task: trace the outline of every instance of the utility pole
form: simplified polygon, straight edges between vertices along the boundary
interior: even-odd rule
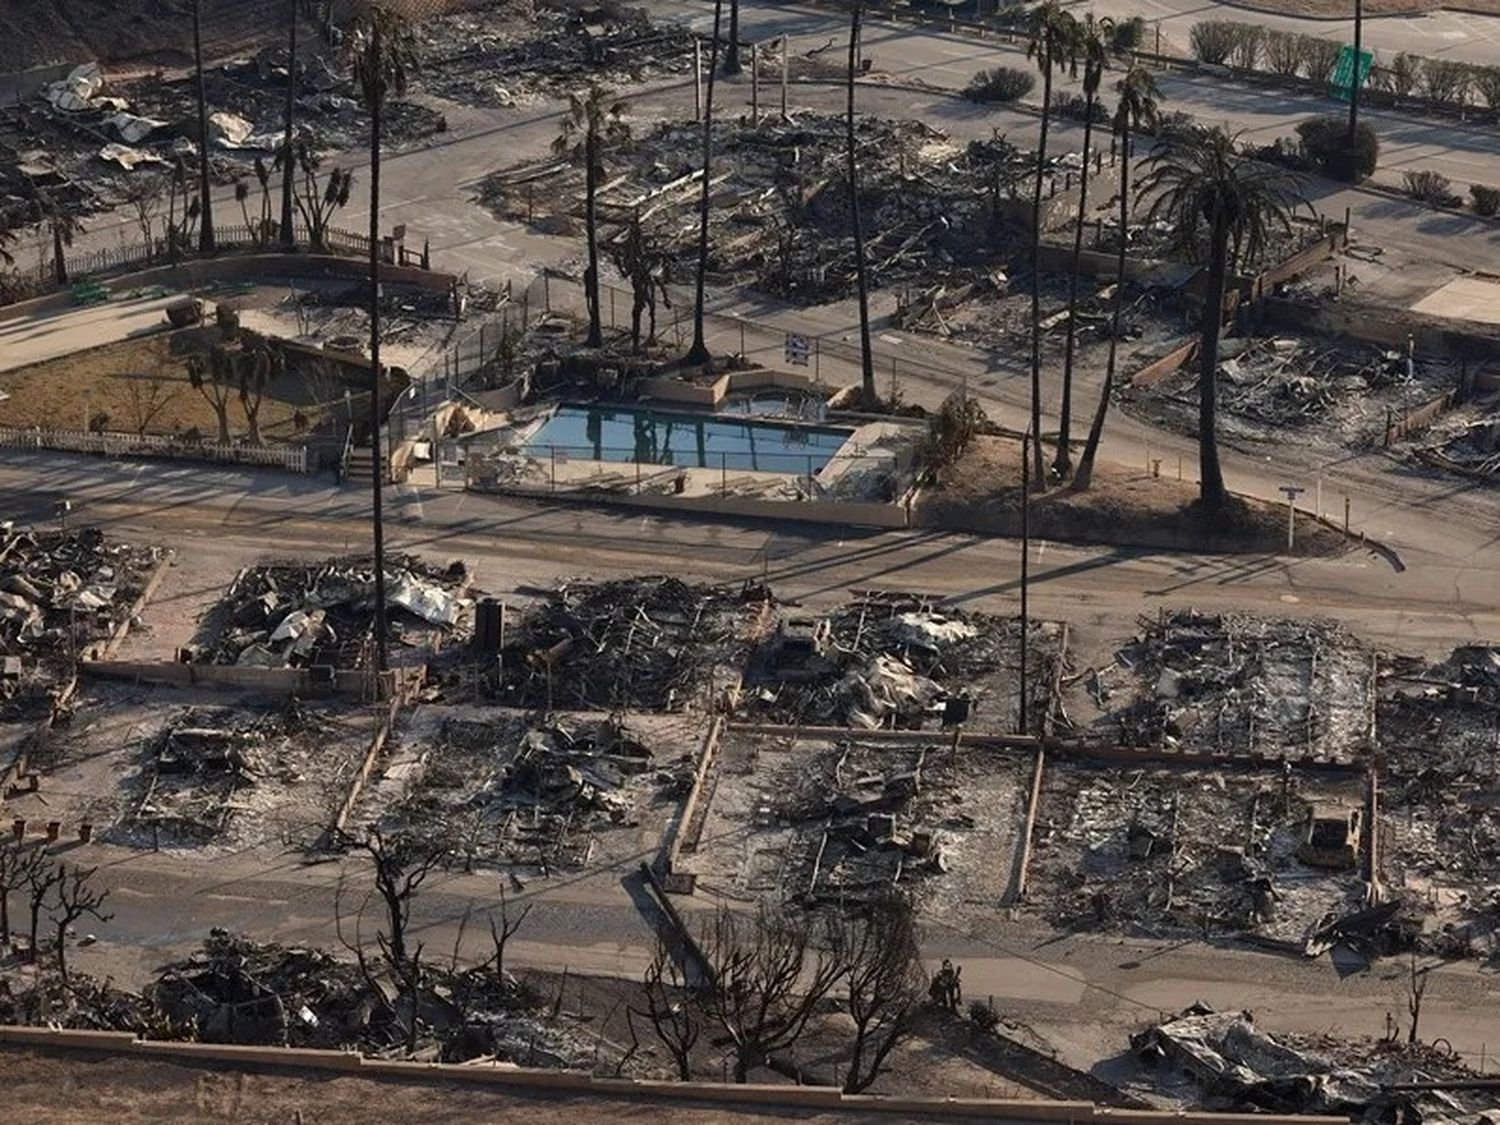
[[[1030,465],[1030,449],[1032,434],[1029,427],[1023,438],[1023,463],[1022,467],[1023,485],[1021,496],[1022,553],[1021,562],[1019,693],[1017,733],[1028,734],[1027,704],[1028,700],[1029,586],[1029,549],[1030,527],[1029,513],[1031,480]]]
[[[695,35],[694,42],[694,69],[695,121],[701,121],[703,112],[702,83],[701,42]]]
[[[781,116],[783,121],[788,121],[788,94],[790,45],[789,36],[783,34],[782,39],[781,106]]]
[[[1352,164],[1358,118],[1358,110],[1360,82],[1362,33],[1362,0],[1354,0],[1353,69],[1352,67],[1348,132],[1346,147],[1350,153],[1350,179],[1355,179],[1355,170]]]
[[[211,253],[215,248],[215,238],[211,212],[206,97],[206,91],[201,40],[201,0],[194,0],[192,12],[194,52],[196,68],[197,106],[198,112],[200,201],[201,209],[199,233],[199,250],[204,253]]]

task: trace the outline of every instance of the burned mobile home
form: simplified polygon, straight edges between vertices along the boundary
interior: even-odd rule
[[[369,558],[347,558],[315,563],[267,563],[247,568],[239,573],[219,604],[204,617],[198,640],[179,654],[184,661],[246,667],[363,669],[373,665],[375,571]],[[438,568],[412,556],[388,558],[385,579],[388,639],[417,651],[430,652],[449,636],[467,629],[470,613],[468,571],[461,561]]]
[[[748,665],[738,712],[746,719],[795,725],[915,728],[962,725],[1002,733],[1018,729],[1020,623],[1016,620],[951,608],[936,598],[894,591],[864,591],[828,616],[799,608],[783,607],[774,628],[764,632]],[[1028,697],[1028,730],[1051,714],[1050,686],[1062,658],[1063,632],[1057,624],[1033,621],[1029,640],[1035,677]]]
[[[52,695],[95,648],[121,634],[166,556],[159,548],[112,542],[98,528],[50,531],[19,528],[0,524],[0,715],[6,718],[37,717],[51,706]]]
[[[897,890],[910,894],[921,907],[947,918],[991,910],[1016,897],[1020,835],[1031,763],[1026,755],[988,746],[956,745],[952,737],[905,734],[898,738],[853,732],[846,736],[803,735],[729,726],[715,749],[693,819],[683,826],[672,873],[741,895],[812,906],[829,903],[850,905]]]
[[[553,717],[487,706],[420,705],[396,726],[381,771],[366,789],[353,817],[356,823],[370,823],[387,833],[420,833],[446,841],[454,864],[546,873],[627,860],[654,851],[691,778],[693,752],[702,740],[701,719],[676,715],[571,713]]]
[[[484,697],[509,706],[576,711],[675,711],[710,706],[714,695],[735,685],[750,631],[765,612],[767,592],[751,584],[736,587],[691,584],[672,577],[650,575],[599,582],[565,582],[531,606],[513,611],[494,602],[479,605],[475,660],[456,670],[448,664],[442,679],[451,693],[481,692]]]

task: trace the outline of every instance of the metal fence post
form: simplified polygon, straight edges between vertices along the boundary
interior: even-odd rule
[[[727,496],[727,451],[721,451],[721,498]]]
[[[551,463],[550,482],[550,488],[553,493],[556,489],[556,446],[550,446],[549,449]]]
[[[544,310],[550,313],[550,274],[544,270],[543,275],[544,303]]]

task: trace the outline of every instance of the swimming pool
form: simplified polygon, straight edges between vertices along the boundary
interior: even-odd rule
[[[530,456],[627,462],[750,471],[810,474],[822,468],[846,442],[852,430],[820,426],[795,426],[755,420],[737,421],[710,415],[626,407],[561,406],[527,439],[523,447]]]

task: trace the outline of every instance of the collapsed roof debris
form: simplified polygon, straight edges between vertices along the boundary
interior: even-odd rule
[[[424,737],[416,724],[404,729],[396,765],[370,796],[392,802],[380,816],[396,830],[443,834],[464,864],[533,864],[545,871],[594,863],[599,837],[614,828],[635,828],[647,803],[685,790],[692,774],[692,743],[667,747],[620,716],[564,722],[540,722],[512,713],[465,711],[442,719],[431,737]],[[398,797],[387,793],[392,787],[404,790]]]
[[[1297,430],[1299,440],[1311,440],[1341,446],[1370,446],[1382,444],[1390,414],[1427,401],[1458,385],[1458,362],[1412,357],[1403,351],[1290,335],[1267,338],[1236,338],[1224,341],[1218,386],[1221,433],[1232,436],[1267,441],[1283,440],[1289,428]],[[1133,410],[1177,429],[1197,427],[1197,368],[1190,363],[1146,392],[1133,392],[1128,399]]]
[[[1029,898],[1053,923],[1157,936],[1224,933],[1251,934],[1299,952],[1332,921],[1364,907],[1367,889],[1360,875],[1364,845],[1363,778],[1313,778],[1301,772],[1230,773],[1212,768],[1155,767],[1124,771],[1051,763],[1033,838],[1035,848]]]
[[[1192,1100],[1208,1109],[1347,1116],[1364,1121],[1439,1122],[1486,1119],[1472,1116],[1493,1105],[1493,1092],[1481,1090],[1394,1091],[1389,1087],[1403,1083],[1468,1079],[1479,1076],[1437,1048],[1380,1041],[1270,1034],[1257,1027],[1250,1012],[1219,1013],[1200,1003],[1173,1018],[1131,1037],[1131,1047],[1139,1060],[1175,1091],[1186,1085],[1197,1092]]]
[[[646,576],[595,583],[582,582],[562,584],[542,606],[526,612],[501,657],[495,694],[500,702],[518,706],[605,711],[619,710],[678,711],[700,701],[714,685],[728,688],[736,675],[734,664],[742,648],[751,606],[758,605],[762,596],[753,586],[738,591],[719,586],[689,584],[671,577]]]
[[[1155,619],[1140,618],[1141,631],[1106,667],[1090,672],[1089,689],[1100,708],[1109,714],[1105,724],[1127,745],[1175,747],[1194,753],[1297,752],[1311,756],[1350,757],[1371,748],[1374,724],[1373,658],[1363,644],[1333,624],[1165,609]]]
[[[778,722],[920,729],[935,720],[965,722],[970,709],[984,712],[998,730],[1014,730],[1015,665],[1019,654],[1019,624],[1016,620],[943,607],[932,598],[897,592],[867,591],[826,619],[807,615],[785,616],[775,633],[765,639],[747,672],[744,710],[752,716]],[[1057,657],[1059,630],[1051,623],[1034,623],[1030,641],[1038,651],[1038,684],[1045,679],[1044,665]],[[1044,690],[1032,693],[1032,708],[1047,710]]]
[[[588,81],[606,85],[643,81],[688,71],[693,59],[693,33],[685,27],[655,25],[644,9],[630,8],[613,0],[578,5],[543,3],[522,15],[520,3],[495,5],[481,10],[451,14],[423,22],[416,28],[424,62],[420,83],[426,91],[466,104],[508,106],[542,97],[566,94]]]
[[[740,284],[750,277],[757,288],[803,304],[834,300],[853,291],[855,264],[847,194],[845,124],[840,116],[807,112],[789,123],[768,117],[755,126],[716,119],[715,153],[720,154],[714,177],[710,272]],[[942,133],[920,122],[863,117],[857,120],[858,145],[869,153],[860,180],[870,284],[875,287],[903,282],[926,284],[963,266],[974,267],[968,281],[982,277],[994,252],[1006,244],[1000,230],[1022,206],[1035,160],[1000,137],[958,148]],[[691,121],[665,122],[609,157],[609,172],[596,200],[599,213],[613,229],[605,241],[620,237],[637,217],[652,241],[686,264],[695,252],[701,174],[691,155],[701,147],[701,126]],[[501,217],[555,225],[558,219],[579,220],[583,209],[581,172],[565,163],[550,161],[492,173],[480,187],[480,199]],[[1053,160],[1052,177],[1065,182],[1065,158]]]
[[[210,639],[192,652],[201,662],[271,667],[327,665],[345,668],[364,667],[373,630],[374,570],[369,558],[351,558],[315,564],[283,563],[262,565],[242,570],[204,627]],[[436,634],[452,633],[464,619],[470,603],[465,596],[469,576],[461,560],[443,568],[434,567],[413,556],[394,556],[387,559],[386,600],[389,607],[403,612],[387,615],[391,638],[421,647]]]
[[[297,791],[320,806],[304,824],[289,826],[309,839],[327,823],[355,768],[355,761],[337,751],[337,721],[295,701],[276,711],[188,707],[176,714],[162,730],[144,740],[137,777],[126,784],[135,791],[131,803],[111,835],[138,844],[144,831],[152,844],[193,845],[213,841],[262,842],[248,838],[260,824],[259,809],[274,802],[273,791]],[[242,816],[252,823],[239,825]]]
[[[98,528],[86,528],[71,532],[13,529],[0,524],[0,659],[7,660],[7,671],[0,679],[0,715],[14,717],[44,703],[47,689],[89,646],[106,639],[126,621],[131,608],[142,593],[162,555],[159,548],[109,542]]]
[[[1446,660],[1432,665],[1416,660],[1390,660],[1382,670],[1379,722],[1380,745],[1387,769],[1383,792],[1387,839],[1382,853],[1383,875],[1389,889],[1404,894],[1420,921],[1417,948],[1440,955],[1457,957],[1493,955],[1500,946],[1500,813],[1492,796],[1500,787],[1500,646],[1459,646]]]

